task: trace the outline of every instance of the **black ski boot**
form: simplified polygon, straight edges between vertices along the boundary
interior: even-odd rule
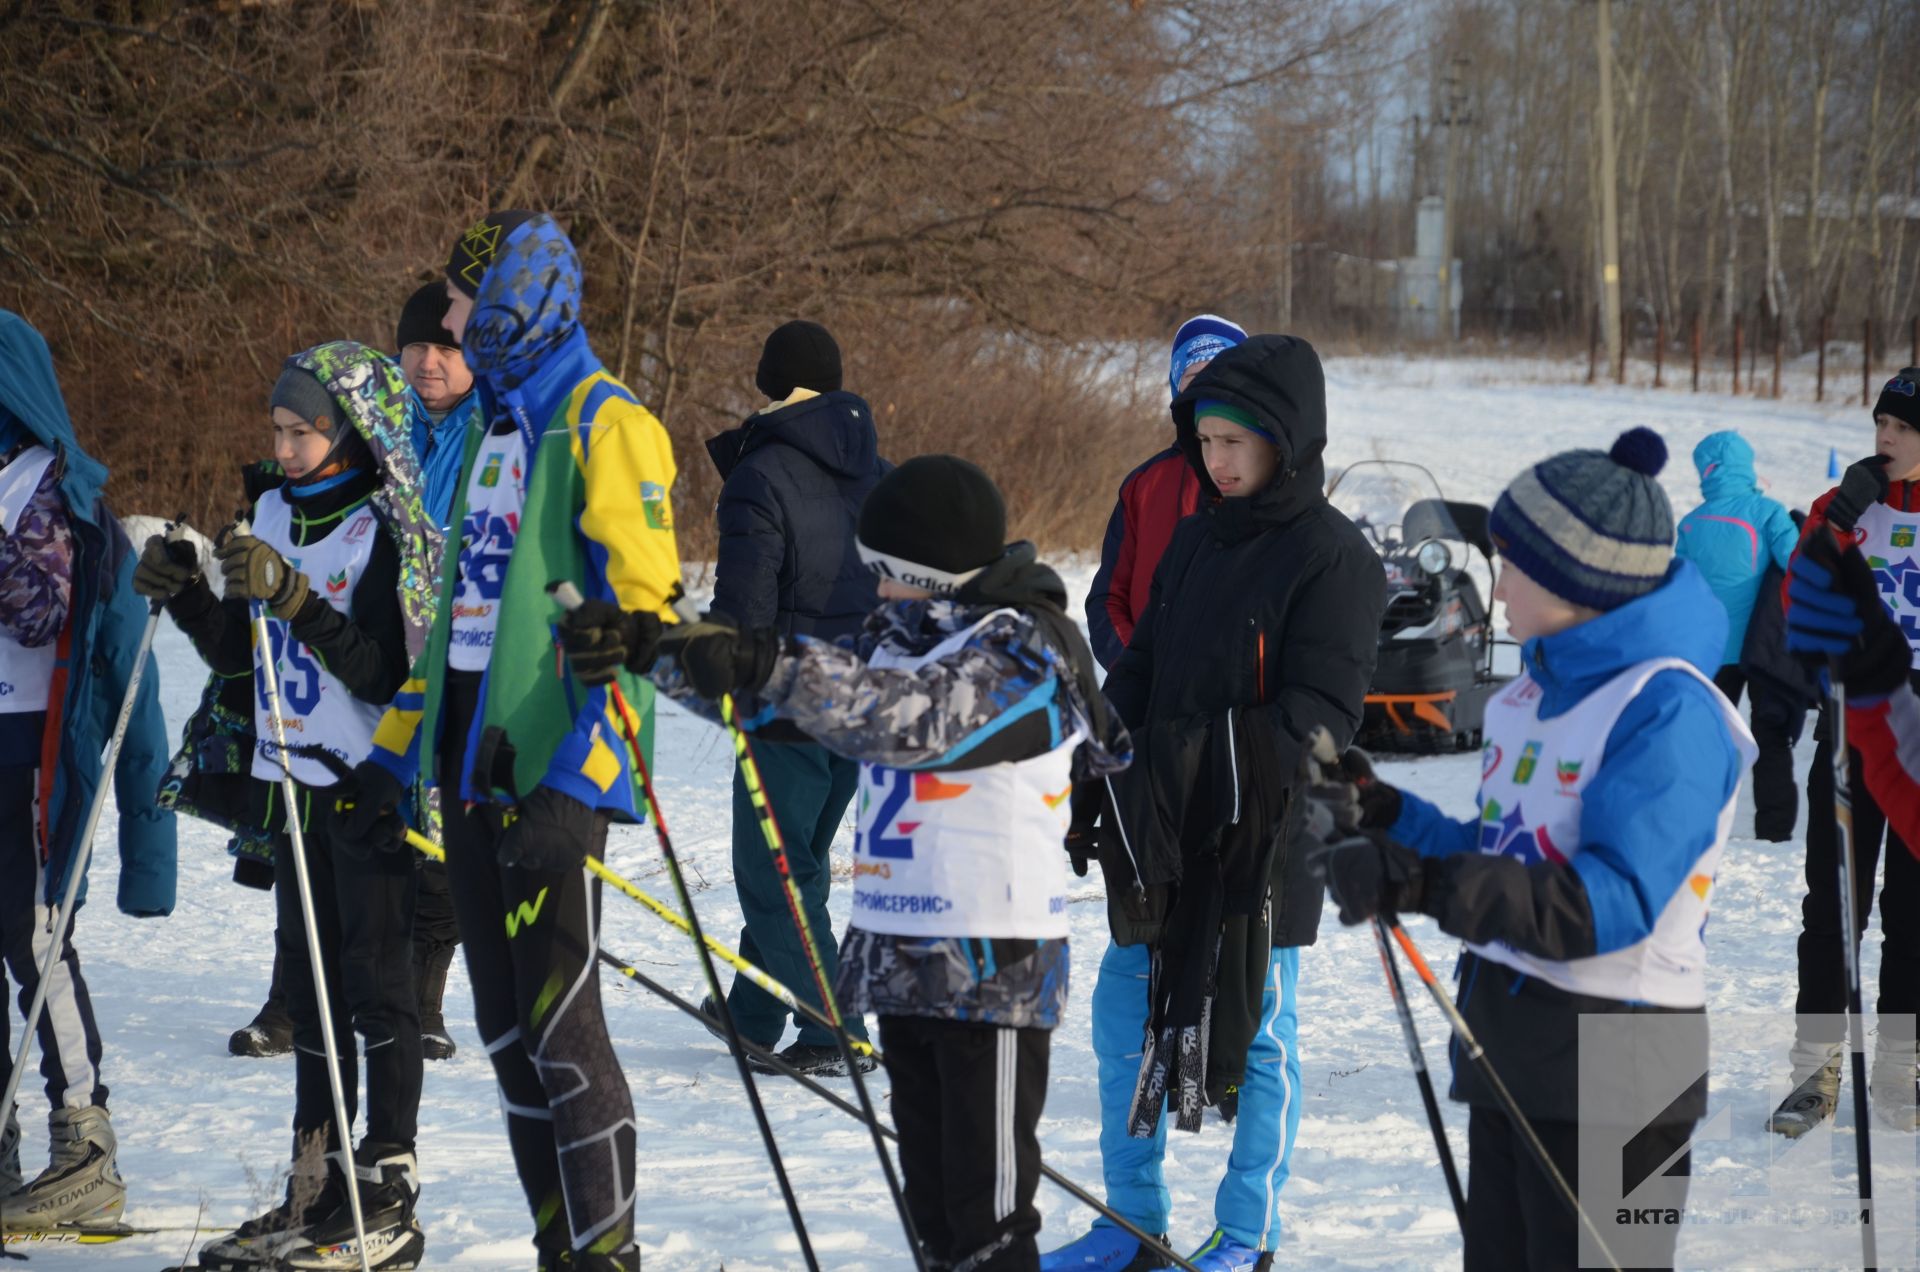
[[[230,1054],[243,1057],[261,1058],[287,1054],[292,1051],[292,1024],[285,1007],[281,961],[276,952],[267,999],[251,1022],[231,1035],[228,1044]]]
[[[321,1208],[333,1205],[326,1196],[330,1183],[329,1174],[317,1167],[317,1158],[298,1158],[288,1177],[282,1202],[274,1208],[241,1224],[235,1231],[201,1249],[196,1267],[211,1272],[259,1272],[274,1267],[279,1253],[301,1243],[306,1224]]]
[[[776,1053],[777,1058],[796,1071],[812,1077],[830,1077],[847,1076],[847,1066],[838,1046],[827,1046],[797,1042]],[[872,1072],[879,1064],[876,1058],[868,1054],[855,1057],[862,1073]],[[779,1073],[777,1069],[749,1055],[748,1064],[756,1072],[766,1074]]]
[[[414,971],[421,1028],[423,1058],[430,1060],[443,1060],[453,1058],[457,1048],[446,1028],[443,1013],[443,997],[454,949],[452,945],[435,945],[424,950],[417,943],[414,949]]]
[[[353,1157],[369,1266],[377,1270],[416,1269],[425,1248],[425,1237],[414,1214],[419,1194],[415,1156],[411,1151],[396,1146],[363,1142]],[[280,1250],[275,1271],[322,1272],[360,1268],[359,1248],[340,1155],[329,1155],[329,1185],[298,1237]]]

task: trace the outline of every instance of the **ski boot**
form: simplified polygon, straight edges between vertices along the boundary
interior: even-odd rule
[[[0,1199],[9,1196],[20,1189],[23,1183],[20,1148],[22,1135],[17,1116],[17,1107],[9,1107],[4,1123],[0,1128]]]
[[[1795,1086],[1771,1116],[1770,1130],[1795,1140],[1834,1114],[1840,1080],[1840,1058],[1829,1044],[1795,1042],[1792,1053]]]
[[[801,1074],[816,1077],[839,1077],[847,1075],[847,1066],[838,1047],[797,1042],[776,1053],[776,1058]],[[856,1061],[862,1074],[874,1071],[878,1063],[874,1055],[856,1055]],[[776,1068],[750,1056],[747,1063],[756,1073],[771,1074],[780,1072]]]
[[[1173,1266],[1143,1243],[1120,1228],[1102,1223],[1095,1225],[1086,1235],[1056,1250],[1042,1255],[1040,1261],[1041,1272],[1153,1272]],[[1163,1235],[1160,1239],[1164,1245],[1167,1238]]]
[[[1200,1272],[1270,1272],[1273,1265],[1273,1253],[1256,1250],[1232,1238],[1221,1229],[1216,1228],[1211,1237],[1187,1259]]]
[[[438,945],[426,951],[415,948],[414,969],[420,1019],[423,1057],[428,1060],[452,1059],[457,1049],[445,1025],[442,1005],[446,981],[454,949],[452,945]]]
[[[228,1043],[229,1053],[234,1056],[260,1058],[289,1054],[293,1048],[291,1020],[270,1000],[259,1011],[251,1022],[231,1034]]]
[[[378,1270],[416,1269],[425,1247],[425,1237],[415,1216],[419,1190],[414,1152],[394,1145],[364,1142],[355,1153],[352,1167],[357,1183],[369,1267]],[[317,1272],[360,1268],[359,1250],[341,1154],[329,1154],[329,1187],[297,1239],[281,1249],[276,1271],[281,1269]]]
[[[282,1203],[241,1225],[233,1232],[201,1249],[196,1267],[207,1272],[262,1272],[275,1266],[279,1252],[300,1242],[305,1225],[321,1207],[331,1208],[332,1201],[326,1197],[331,1175],[323,1169],[302,1169],[314,1159],[296,1157],[295,1166],[288,1176]]]
[[[1891,1039],[1882,1034],[1877,1039],[1869,1086],[1870,1100],[1876,1113],[1894,1129],[1910,1132],[1920,1128],[1920,1091],[1916,1085],[1916,1059],[1915,1042],[1911,1039]]]
[[[58,1108],[49,1115],[50,1163],[41,1174],[0,1200],[0,1227],[20,1231],[66,1226],[85,1228],[115,1226],[124,1208],[126,1189],[116,1166],[116,1141],[105,1106],[91,1105],[83,1108]]]

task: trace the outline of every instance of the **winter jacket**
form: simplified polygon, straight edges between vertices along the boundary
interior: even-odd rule
[[[1920,860],[1920,698],[1909,684],[1882,698],[1849,698],[1847,708],[1848,743],[1860,755],[1862,777],[1875,803],[1885,814],[1889,829]]]
[[[891,467],[878,457],[871,407],[855,394],[839,391],[818,395],[800,389],[794,398],[748,418],[743,424],[708,441],[707,449],[723,481],[716,512],[719,536],[712,610],[744,628],[772,627],[785,635],[812,635],[828,641],[855,632],[878,602],[875,576],[859,559],[853,536],[859,510],[871,487]]]
[[[1060,748],[1076,731],[1086,734],[1074,757],[1074,778],[1092,780],[1125,766],[1131,743],[1092,686],[1091,657],[1064,614],[1065,588],[1051,570],[1034,563],[1031,545],[1019,544],[998,564],[951,599],[886,602],[874,611],[855,635],[833,644],[804,635],[787,640],[766,684],[740,704],[755,728],[782,721],[830,750],[875,766],[926,775],[971,771],[1028,760]],[[837,992],[847,1010],[1049,1028],[1057,1024],[1068,988],[1069,953],[1067,940],[920,938],[865,931],[856,918],[841,945]],[[918,656],[958,633],[977,627],[961,645],[915,671],[868,666],[878,649]],[[712,706],[692,695],[678,667],[665,657],[653,673],[661,688],[697,713],[712,718]],[[1060,841],[1032,843],[1034,853],[1061,854]]]
[[[468,479],[490,428],[501,426],[520,429],[529,459],[524,500],[501,587],[497,627],[466,753],[473,759],[457,796],[470,801],[509,801],[541,784],[622,820],[637,821],[643,801],[610,691],[578,685],[557,661],[552,626],[559,612],[545,590],[552,580],[573,580],[583,594],[676,621],[669,605],[681,588],[669,493],[676,474],[669,438],[658,420],[596,358],[580,320],[581,270],[574,248],[550,216],[538,215],[512,230],[482,280],[463,344],[489,428],[469,428],[450,523],[465,526]],[[448,563],[425,649],[377,730],[371,759],[408,783],[421,771],[421,748],[437,751],[458,566]],[[624,670],[618,678],[644,748],[651,745],[652,689]]]
[[[1123,481],[1102,544],[1100,564],[1087,596],[1086,615],[1092,648],[1103,667],[1111,668],[1124,650],[1149,602],[1154,572],[1180,520],[1192,514],[1198,507],[1201,483],[1178,445],[1165,449],[1133,470]]]
[[[56,641],[59,656],[46,715],[38,802],[46,866],[44,902],[55,905],[63,895],[87,814],[104,777],[101,758],[124,702],[148,608],[131,589],[136,554],[100,494],[107,471],[77,445],[44,338],[29,324],[11,312],[0,310],[0,409],[56,455],[55,469],[72,541],[71,597],[66,620]],[[149,655],[114,770],[121,866],[117,902],[122,912],[143,916],[168,914],[174,906],[177,874],[176,830],[172,814],[157,807],[153,797],[165,770],[167,741],[156,666]]]
[[[1677,531],[1676,556],[1694,562],[1727,612],[1730,625],[1720,664],[1739,664],[1746,631],[1764,575],[1770,564],[1786,569],[1799,535],[1786,508],[1758,490],[1752,447],[1739,433],[1729,430],[1708,435],[1692,451],[1704,502],[1682,518]]]
[[[1459,859],[1459,867],[1436,875],[1441,929],[1474,942],[1502,941],[1539,958],[1564,962],[1623,949],[1647,938],[1659,916],[1719,834],[1718,820],[1745,770],[1713,688],[1680,670],[1659,671],[1625,707],[1609,733],[1600,768],[1582,791],[1580,850],[1567,862],[1544,861],[1522,867],[1509,857],[1479,857],[1480,820],[1455,820],[1418,795],[1402,791],[1402,813],[1387,834],[1430,859]],[[1585,623],[1525,642],[1521,654],[1528,674],[1541,690],[1541,717],[1559,717],[1631,666],[1659,657],[1679,657],[1710,677],[1724,650],[1723,612],[1701,574],[1688,562],[1676,562],[1661,588]],[[1461,962],[1459,1003],[1466,1020],[1528,1116],[1578,1122],[1577,1046],[1580,1015],[1674,1010],[1569,993],[1467,951]],[[1456,1053],[1453,1095],[1463,1102],[1495,1108],[1495,1098],[1474,1067]],[[1704,1085],[1670,1110],[1673,1120],[1692,1121],[1704,1113]]]
[[[453,505],[459,484],[467,435],[482,419],[479,393],[471,391],[436,421],[410,386],[407,393],[407,415],[411,439],[423,482],[423,498],[426,511],[443,532],[450,532]]]

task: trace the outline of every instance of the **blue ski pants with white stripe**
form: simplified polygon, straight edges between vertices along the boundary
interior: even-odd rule
[[[1298,948],[1281,948],[1272,950],[1258,1028],[1248,1053],[1226,1173],[1215,1195],[1215,1224],[1236,1240],[1258,1249],[1273,1250],[1280,1234],[1279,1203],[1301,1117],[1301,1072],[1297,1041]],[[1107,1205],[1150,1233],[1168,1232],[1171,1202],[1162,1171],[1168,1121],[1164,1114],[1151,1138],[1131,1138],[1127,1133],[1128,1113],[1139,1075],[1148,1007],[1149,947],[1108,945],[1093,994],[1092,1040],[1097,1059],[1102,1121],[1100,1144]]]

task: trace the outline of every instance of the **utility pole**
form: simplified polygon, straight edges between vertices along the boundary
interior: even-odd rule
[[[1599,122],[1601,150],[1602,244],[1601,274],[1603,311],[1601,325],[1607,344],[1610,365],[1620,366],[1621,309],[1614,117],[1612,95],[1612,48],[1610,17],[1610,0],[1597,0],[1597,40],[1599,67]]]
[[[1460,72],[1470,61],[1463,55],[1452,59],[1443,83],[1443,97],[1440,114],[1435,121],[1447,126],[1444,178],[1441,258],[1439,268],[1439,303],[1444,341],[1453,342],[1458,336],[1452,299],[1453,279],[1457,140],[1457,127],[1473,122],[1465,110],[1466,97]]]

